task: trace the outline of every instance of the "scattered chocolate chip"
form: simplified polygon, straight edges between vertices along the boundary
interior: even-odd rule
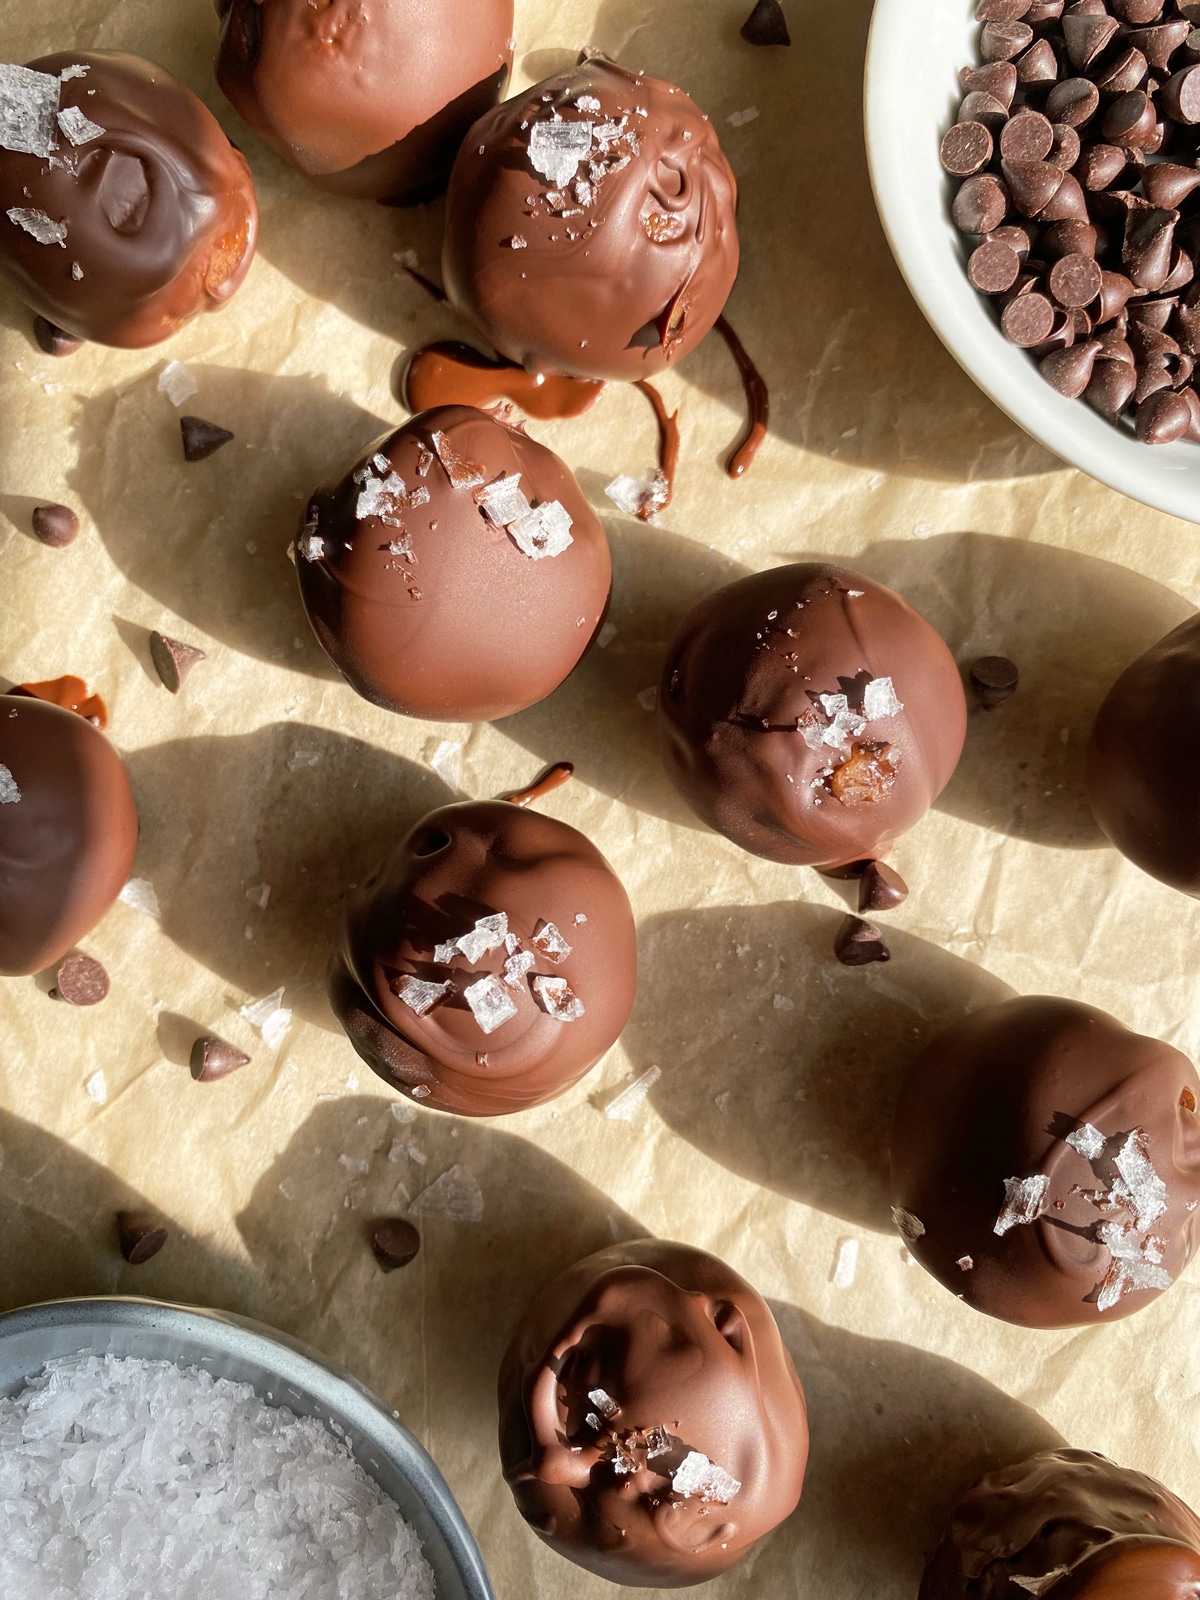
[[[908,897],[908,887],[898,873],[884,862],[870,861],[859,881],[858,909],[860,913],[893,909]]]
[[[1130,47],[1120,54],[1093,80],[1103,94],[1111,97],[1136,90],[1143,84],[1147,76],[1148,66],[1147,59],[1140,49]]]
[[[1129,32],[1125,39],[1128,45],[1141,51],[1144,55],[1148,64],[1156,73],[1163,74],[1168,72],[1172,55],[1184,44],[1192,30],[1192,24],[1185,19],[1175,19]]]
[[[1055,82],[1058,74],[1058,62],[1053,49],[1045,39],[1037,40],[1015,63],[1018,81],[1023,87],[1030,88]]]
[[[1020,271],[1020,258],[1015,250],[1008,244],[993,238],[980,244],[970,257],[968,264],[968,276],[973,286],[981,292],[988,294],[1006,293],[1015,283]]]
[[[191,1075],[196,1082],[204,1083],[218,1081],[250,1063],[251,1057],[216,1035],[208,1035],[197,1038],[193,1045],[190,1058]]]
[[[1092,65],[1111,42],[1119,27],[1118,21],[1106,13],[1096,14],[1068,14],[1063,15],[1061,26],[1067,52],[1073,65],[1082,72]]]
[[[1171,443],[1184,437],[1191,427],[1192,413],[1184,397],[1165,385],[1143,399],[1138,407],[1135,423],[1138,438],[1147,443],[1154,444]]]
[[[963,70],[960,76],[960,83],[967,93],[976,92],[983,93],[996,102],[1005,113],[1011,105],[1018,83],[1018,69],[1010,62],[997,62]]]
[[[1000,135],[999,146],[1002,158],[1007,162],[1041,162],[1049,155],[1054,143],[1054,127],[1046,117],[1033,109],[1023,109],[1007,121]]]
[[[1117,182],[1128,164],[1128,154],[1116,144],[1098,143],[1083,150],[1080,160],[1076,167],[1076,174],[1088,191],[1101,191],[1107,189]]]
[[[378,1264],[385,1273],[407,1265],[417,1256],[420,1246],[420,1236],[415,1226],[405,1219],[385,1218],[377,1221],[372,1225],[371,1238],[373,1251]]]
[[[1102,270],[1094,258],[1081,253],[1064,256],[1055,263],[1049,275],[1049,286],[1054,299],[1065,308],[1084,308],[1098,296],[1102,285]]]
[[[1033,43],[1033,32],[1031,27],[1023,21],[992,21],[984,24],[980,39],[982,59],[986,62],[1009,61],[1023,52]]]
[[[106,971],[98,961],[80,952],[66,957],[59,965],[56,975],[56,989],[50,992],[72,1005],[84,1007],[102,1002],[109,992],[110,982]]]
[[[1047,159],[1062,170],[1068,171],[1074,168],[1079,161],[1082,150],[1082,142],[1076,130],[1068,125],[1060,123],[1053,125],[1053,143]]]
[[[940,148],[940,157],[943,168],[952,175],[966,177],[977,172],[987,165],[993,153],[993,139],[986,126],[980,122],[966,121],[954,124],[944,136]]]
[[[1019,671],[1015,663],[1008,658],[993,655],[977,659],[972,665],[970,671],[971,685],[982,708],[991,710],[1009,698],[1016,692],[1019,682]]]
[[[1051,89],[1045,103],[1045,113],[1053,123],[1063,123],[1078,129],[1088,122],[1098,111],[1100,103],[1099,89],[1087,79],[1078,77],[1062,80]]]
[[[79,520],[77,514],[69,507],[56,504],[37,506],[32,513],[32,529],[39,541],[45,545],[56,548],[66,547],[74,541],[79,532]]]
[[[169,1239],[168,1231],[155,1216],[148,1213],[122,1211],[116,1215],[120,1254],[129,1265],[142,1266],[160,1252]]]
[[[791,40],[783,9],[778,0],[757,0],[757,3],[740,30],[741,39],[754,46],[790,46]]]
[[[1002,315],[1002,324],[1005,332],[1012,341],[1023,348],[1032,348],[1043,343],[1050,337],[1055,325],[1055,313],[1051,302],[1041,294],[1032,292],[1019,295],[1008,303]]]
[[[1014,205],[1024,216],[1032,218],[1043,212],[1066,179],[1066,175],[1051,163],[1038,159],[1034,160],[1003,160],[1002,172]]]
[[[164,686],[173,694],[177,693],[194,665],[206,658],[206,652],[165,635],[156,630],[151,633],[149,641],[150,652],[156,670]]]
[[[839,927],[834,943],[834,954],[841,964],[854,967],[890,960],[890,952],[879,929],[872,924],[855,915],[847,915]]]
[[[1136,369],[1133,365],[1117,359],[1098,358],[1094,366],[1092,378],[1083,396],[1086,402],[1102,415],[1114,421],[1124,410],[1132,398],[1137,385]]]
[[[1011,21],[1023,19],[1030,8],[1031,0],[978,0],[975,12],[975,19],[980,22],[995,21]]]
[[[1058,393],[1069,399],[1078,399],[1083,395],[1091,380],[1096,360],[1101,348],[1099,341],[1088,342],[1048,353],[1039,364],[1042,375]]]
[[[1110,8],[1113,14],[1126,23],[1135,26],[1152,22],[1158,19],[1163,9],[1163,0],[1110,0]]]
[[[1008,210],[1008,192],[999,178],[989,172],[966,179],[955,194],[952,211],[955,224],[962,232],[981,235],[990,233],[1002,224]]]
[[[68,333],[41,316],[36,316],[33,326],[35,339],[42,351],[51,356],[60,357],[72,354],[79,349],[84,341]]]
[[[203,419],[193,416],[183,416],[180,420],[184,457],[187,462],[197,462],[212,456],[235,437],[233,433]]]
[[[1190,125],[1200,123],[1200,66],[1192,65],[1170,77],[1161,89],[1161,101],[1164,112],[1175,121]]]

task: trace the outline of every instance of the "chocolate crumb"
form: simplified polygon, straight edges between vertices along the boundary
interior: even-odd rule
[[[233,433],[199,417],[184,415],[180,420],[184,457],[187,462],[196,462],[206,459],[214,454],[235,437]]]
[[[193,1079],[200,1083],[217,1081],[250,1063],[250,1056],[216,1035],[206,1035],[195,1039],[190,1058],[190,1068]]]
[[[158,1254],[168,1240],[168,1230],[150,1213],[121,1211],[116,1215],[120,1254],[129,1265],[141,1266]]]
[[[206,652],[165,635],[156,630],[151,633],[149,641],[150,651],[155,668],[164,686],[173,694],[177,693],[194,665],[206,658]]]
[[[791,40],[784,13],[779,0],[757,0],[757,3],[740,30],[741,39],[754,46],[790,46]]]
[[[34,322],[33,329],[36,342],[41,350],[50,356],[61,357],[72,354],[79,349],[84,341],[68,333],[41,316],[36,316]]]
[[[405,1219],[383,1218],[373,1224],[371,1234],[373,1252],[381,1269],[386,1273],[409,1264],[416,1256],[420,1247],[420,1236],[415,1226]]]
[[[894,869],[879,861],[871,861],[859,881],[858,912],[892,910],[906,899],[909,891],[904,881]]]
[[[1019,671],[1015,663],[1003,656],[985,656],[975,661],[970,668],[971,685],[981,706],[985,709],[993,709],[1014,694],[1019,685]]]
[[[834,943],[834,953],[839,962],[848,966],[859,966],[890,960],[890,952],[879,929],[872,924],[849,914],[840,925]]]
[[[56,548],[66,547],[74,541],[79,532],[79,519],[75,512],[67,506],[56,504],[37,506],[32,513],[32,528],[35,535],[42,544]]]
[[[99,1003],[107,996],[110,986],[108,975],[102,965],[91,957],[78,953],[69,956],[60,964],[56,976],[56,988],[52,994],[75,1006],[89,1006]]]

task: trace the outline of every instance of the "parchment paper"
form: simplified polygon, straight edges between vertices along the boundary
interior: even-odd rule
[[[86,350],[57,363],[34,348],[26,309],[0,295],[0,669],[8,683],[78,672],[107,698],[143,821],[136,873],[155,884],[162,922],[119,904],[85,942],[113,976],[111,997],[90,1013],[47,1000],[45,979],[0,982],[0,1305],[86,1291],[144,1293],[248,1312],[310,1341],[394,1404],[435,1455],[480,1539],[501,1600],[610,1592],[541,1547],[515,1512],[495,1457],[494,1377],[504,1343],[530,1294],[568,1262],[611,1240],[651,1231],[719,1252],[771,1298],[810,1396],[811,1473],[800,1511],[741,1567],[711,1586],[712,1600],[913,1600],[922,1560],[959,1494],[983,1471],[1061,1438],[1149,1471],[1200,1504],[1197,1379],[1200,1273],[1129,1322],[1082,1332],[1024,1333],[974,1314],[906,1260],[887,1219],[886,1132],[897,1084],[923,1041],[974,1006],[1017,991],[1074,995],[1199,1055],[1200,912],[1104,848],[1081,796],[1081,751],[1098,699],[1124,664],[1189,613],[1200,591],[1197,529],[1143,509],[1064,468],[994,411],[942,350],[908,299],[875,220],[860,141],[860,82],[870,0],[786,0],[794,47],[755,51],[736,37],[749,0],[517,0],[518,83],[558,70],[585,42],[684,85],[713,114],[742,185],[743,270],[729,312],[773,388],[773,434],[750,476],[732,485],[720,465],[742,424],[735,370],[715,339],[661,384],[685,431],[677,498],[656,529],[618,515],[601,494],[611,477],[653,467],[654,421],[640,396],[613,388],[586,419],[530,430],[567,458],[602,515],[615,552],[614,639],[545,704],[494,726],[427,726],[374,710],[334,677],[310,635],[284,553],[301,496],[402,413],[390,384],[401,351],[462,330],[392,259],[408,248],[437,276],[440,208],[401,213],[321,196],[264,149],[223,103],[209,73],[216,23],[207,0],[0,0],[5,60],[72,46],[127,48],[157,60],[194,87],[251,157],[263,206],[262,253],[234,304],[151,353]],[[941,628],[961,661],[996,650],[1020,662],[1022,691],[994,714],[973,713],[962,769],[937,807],[895,852],[913,895],[890,917],[891,965],[848,972],[830,954],[843,899],[814,874],[764,864],[694,825],[666,786],[638,694],[655,681],[662,645],[693,601],[733,576],[810,553],[833,555],[899,588]],[[640,924],[641,994],[626,1036],[588,1080],[551,1107],[482,1125],[419,1112],[408,1127],[332,1022],[320,976],[342,894],[423,811],[452,795],[492,796],[564,757],[578,776],[545,806],[594,837],[628,885]],[[478,1224],[426,1218],[418,1261],[384,1278],[362,1230],[458,1162],[476,1174],[486,1209]],[[202,465],[182,463],[177,413],[155,386],[166,359],[182,359],[200,384],[186,408],[236,431],[236,443]],[[114,1247],[112,1213],[131,1202],[160,1209],[175,1235],[150,1266],[125,1269]],[[193,1036],[211,1028],[253,1051],[253,1065],[220,1085],[194,1086],[185,1063]],[[175,699],[154,678],[145,641],[156,626],[210,652]],[[30,508],[47,499],[77,506],[84,531],[70,550],[43,549],[27,531]],[[269,1050],[237,1012],[283,983],[295,1021],[280,1050]],[[633,1122],[609,1120],[605,1100],[652,1064],[663,1074]],[[854,1284],[834,1288],[832,1266],[844,1239],[860,1244]],[[95,1105],[83,1085],[102,1067],[108,1100]]]

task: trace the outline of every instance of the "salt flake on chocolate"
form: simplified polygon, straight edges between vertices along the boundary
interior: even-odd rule
[[[926,1234],[926,1228],[919,1218],[909,1211],[900,1207],[892,1207],[891,1214],[893,1222],[904,1240],[910,1245]]]
[[[1115,1162],[1121,1180],[1112,1185],[1113,1196],[1126,1202],[1133,1214],[1140,1230],[1144,1230],[1167,1210],[1168,1198],[1166,1186],[1155,1170],[1149,1155],[1149,1140],[1144,1130],[1137,1128],[1130,1132]]]
[[[547,1014],[563,1023],[575,1021],[586,1013],[581,1000],[577,997],[564,978],[537,975],[530,980],[536,997]]]
[[[1065,1142],[1074,1149],[1089,1162],[1094,1162],[1103,1155],[1107,1141],[1104,1135],[1090,1123],[1086,1123],[1065,1137]]]
[[[449,965],[458,953],[458,940],[454,939],[437,944],[434,951],[434,963],[440,965]]]
[[[10,221],[21,228],[42,245],[57,245],[65,249],[67,230],[65,224],[53,221],[46,213],[37,208],[9,208],[7,215]]]
[[[505,528],[529,515],[533,508],[520,486],[520,472],[498,480],[475,491],[474,499],[493,524],[499,528]]]
[[[622,474],[605,487],[605,494],[620,510],[641,520],[651,520],[656,512],[666,501],[668,489],[666,475],[659,471],[653,479],[638,480]]]
[[[493,976],[488,975],[465,989],[464,996],[479,1027],[485,1035],[489,1035],[517,1014],[518,1008],[499,981]]]
[[[863,697],[863,715],[869,721],[893,716],[903,709],[903,705],[896,697],[892,677],[881,677],[872,679],[865,687]]]
[[[455,450],[445,433],[436,430],[431,437],[438,457],[453,488],[476,488],[486,484],[486,474],[480,466],[468,461]],[[423,475],[418,467],[418,475]]]
[[[1050,1184],[1049,1175],[1037,1174],[1028,1178],[1005,1178],[1005,1203],[994,1225],[994,1233],[998,1236],[1004,1236],[1015,1226],[1031,1224],[1036,1221],[1045,1204]]]
[[[535,950],[554,964],[559,964],[571,954],[572,948],[552,922],[546,921],[540,923],[535,931],[531,941]]]
[[[530,163],[536,172],[557,188],[562,188],[574,177],[580,164],[590,152],[593,140],[593,125],[589,120],[571,121],[556,119],[534,123],[529,132],[528,151]]]
[[[459,938],[456,945],[469,962],[475,963],[486,953],[503,945],[508,931],[507,914],[502,912],[476,920],[475,928]]]
[[[434,983],[405,973],[396,981],[395,992],[398,998],[418,1016],[425,1016],[452,991],[451,982]]]
[[[44,158],[49,156],[55,147],[55,123],[60,91],[60,78],[17,65],[0,64],[0,148]]]
[[[607,1419],[611,1420],[619,1414],[621,1408],[603,1388],[597,1388],[588,1391],[588,1398],[590,1402],[601,1415]]]
[[[822,732],[822,742],[832,748],[844,751],[849,748],[852,740],[863,732],[866,726],[865,719],[850,709],[847,696],[843,694],[821,694],[819,698],[823,711],[830,720],[828,725]]]
[[[68,106],[57,112],[57,124],[71,144],[78,147],[101,137],[106,132],[104,128],[92,121],[77,106]]]
[[[698,1498],[727,1505],[740,1489],[741,1483],[730,1474],[698,1451],[690,1451],[672,1476],[673,1491],[685,1498]]]
[[[654,1459],[663,1455],[670,1453],[672,1446],[671,1437],[667,1429],[661,1425],[657,1425],[646,1432],[646,1454],[648,1459]]]
[[[90,69],[88,65],[84,64],[74,63],[63,70],[59,76],[61,82],[66,82],[75,79],[81,79],[87,76]]]
[[[501,974],[503,983],[515,990],[523,989],[525,976],[535,964],[536,958],[533,951],[514,951],[506,960]]]
[[[1114,1259],[1101,1285],[1096,1304],[1098,1312],[1105,1312],[1117,1304],[1123,1294],[1145,1289],[1164,1290],[1170,1287],[1173,1281],[1169,1273],[1160,1266],[1138,1260],[1119,1259]]]
[[[0,804],[15,804],[21,800],[22,794],[9,768],[0,762]]]
[[[557,500],[542,504],[508,526],[507,531],[519,549],[530,559],[536,560],[560,555],[574,542],[570,530],[574,522],[566,510]]]

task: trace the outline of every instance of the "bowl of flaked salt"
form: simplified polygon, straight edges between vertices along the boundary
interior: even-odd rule
[[[55,1302],[0,1315],[0,1595],[32,1600],[104,1595],[104,1600],[212,1600],[494,1600],[474,1537],[433,1461],[381,1401],[314,1352],[262,1326],[228,1315],[143,1300],[94,1298]]]

